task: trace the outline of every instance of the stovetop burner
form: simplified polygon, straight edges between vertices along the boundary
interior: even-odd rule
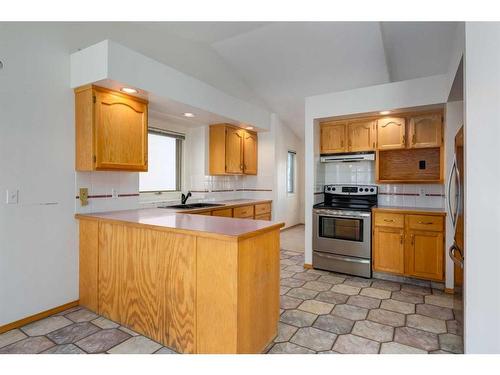
[[[373,185],[324,185],[324,202],[315,204],[313,208],[357,211],[371,211],[371,208],[377,205],[377,186]]]

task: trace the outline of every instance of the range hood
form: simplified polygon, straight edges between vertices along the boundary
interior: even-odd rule
[[[324,163],[333,162],[356,162],[368,160],[369,161],[375,161],[375,152],[358,152],[356,153],[346,153],[327,155],[321,155],[320,161]]]

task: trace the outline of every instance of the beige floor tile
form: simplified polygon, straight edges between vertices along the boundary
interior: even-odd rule
[[[380,354],[427,354],[427,351],[402,344],[394,342],[387,342],[381,344]]]
[[[305,328],[300,328],[295,334],[290,341],[291,342],[310,349],[316,351],[321,351],[330,350],[332,347],[337,335],[332,333],[311,327],[307,327]]]
[[[394,341],[402,344],[410,346],[419,348],[423,350],[430,351],[438,350],[439,348],[438,336],[436,334],[412,328],[408,327],[399,327],[395,329]]]
[[[331,291],[347,295],[358,295],[361,289],[358,287],[342,284],[335,284],[331,289]]]
[[[429,295],[425,296],[425,303],[429,304],[443,307],[448,308],[453,308],[454,304],[453,299],[453,297],[445,294],[441,295]]]
[[[300,310],[309,312],[315,314],[320,315],[329,314],[332,310],[334,306],[335,305],[319,301],[313,300],[307,300],[303,302],[302,303],[298,308]]]
[[[21,340],[27,337],[23,332],[18,329],[14,329],[1,334],[0,335],[0,348],[4,347],[11,344]]]
[[[321,291],[325,291],[329,290],[332,286],[333,285],[328,283],[317,281],[309,281],[303,285],[303,288],[309,289],[321,292]]]
[[[396,300],[391,299],[387,299],[382,301],[380,308],[404,314],[411,314],[415,313],[415,305],[411,303],[398,301]]]
[[[417,314],[407,315],[407,319],[406,326],[438,334],[447,332],[446,324],[445,321]]]
[[[354,326],[352,332],[353,334],[367,338],[375,341],[382,342],[387,342],[393,339],[394,328],[393,327],[370,321],[366,320],[361,321],[357,321]]]
[[[147,338],[143,336],[136,336],[130,338],[122,343],[108,350],[108,353],[113,354],[150,354],[155,352],[162,347],[162,345]]]
[[[299,328],[280,322],[278,324],[278,334],[274,341],[277,342],[288,342],[298,329]]]
[[[405,326],[405,315],[396,312],[380,309],[374,309],[369,312],[367,319],[379,323],[396,327]]]
[[[386,290],[374,288],[365,288],[361,290],[360,295],[366,296],[374,298],[385,299],[387,299],[391,297],[391,292]]]
[[[366,318],[368,311],[368,309],[363,308],[356,306],[345,304],[340,305],[335,305],[335,306],[331,314],[337,316],[347,319],[352,320],[362,320]]]
[[[377,298],[374,298],[365,296],[357,295],[353,295],[355,296],[350,296],[347,302],[347,304],[353,305],[365,308],[371,309],[375,309],[379,307],[381,302],[381,300]]]
[[[92,323],[102,329],[108,329],[115,328],[119,327],[119,324],[105,318],[101,316],[101,317],[98,318],[91,321]]]
[[[69,325],[74,323],[72,321],[63,316],[52,316],[47,318],[31,323],[25,326],[21,327],[21,330],[29,336],[39,336],[44,335],[61,328]]]
[[[364,338],[350,334],[342,335],[338,337],[332,349],[340,353],[353,354],[374,354],[378,353],[380,343]]]

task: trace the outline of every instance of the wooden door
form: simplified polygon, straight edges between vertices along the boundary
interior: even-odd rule
[[[416,277],[441,281],[444,275],[443,270],[444,245],[443,234],[442,232],[408,230],[408,237],[409,245],[407,255],[407,274]]]
[[[147,104],[115,93],[109,92],[94,91],[95,99],[95,165],[96,169],[107,170],[111,169],[118,170],[147,171],[147,161],[148,125]]]
[[[258,147],[258,140],[257,133],[246,131],[244,132],[243,153],[243,163],[244,173],[251,175],[257,175]]]
[[[409,136],[409,147],[413,148],[436,147],[440,147],[442,142],[442,120],[441,113],[435,113],[431,114],[428,114],[410,117]]]
[[[404,230],[399,228],[383,227],[377,227],[374,228],[373,243],[373,271],[389,272],[397,274],[404,274]]]
[[[320,151],[322,154],[337,153],[347,152],[346,129],[346,122],[330,122],[328,123],[320,123]]]
[[[348,124],[348,150],[351,152],[370,151],[375,149],[376,143],[375,137],[376,135],[376,121],[372,120],[368,121],[362,121],[352,122]]]
[[[226,173],[239,174],[243,173],[243,132],[241,129],[230,127],[226,127],[226,137],[225,142],[226,152],[225,156],[226,164]]]
[[[377,147],[379,150],[396,149],[405,148],[406,141],[405,136],[405,118],[388,117],[382,118],[377,121]]]

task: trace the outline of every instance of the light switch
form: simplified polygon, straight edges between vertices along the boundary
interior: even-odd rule
[[[7,190],[6,193],[6,203],[9,204],[18,204],[18,197],[19,191],[17,190]]]

